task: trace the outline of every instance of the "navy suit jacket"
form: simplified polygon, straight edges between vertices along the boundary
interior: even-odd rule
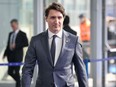
[[[32,37],[29,48],[28,49],[25,60],[25,62],[22,73],[22,87],[30,87],[33,74],[35,64],[37,60],[38,68],[38,77],[36,83],[36,87],[74,87],[74,80],[73,69],[73,65],[74,63],[76,73],[78,78],[77,78],[79,83],[79,87],[88,87],[88,83],[86,73],[85,67],[82,58],[82,50],[81,46],[78,41],[78,37],[67,32],[63,30],[63,41],[60,55],[55,66],[53,64],[51,56],[49,49],[48,38],[48,32],[46,31],[36,36]]]

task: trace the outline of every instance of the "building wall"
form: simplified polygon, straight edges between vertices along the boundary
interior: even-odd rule
[[[19,0],[0,0],[0,15],[1,13],[0,18],[0,43],[1,41],[0,46],[0,52],[3,50],[6,45],[7,40],[9,31],[11,31],[10,24],[11,23],[9,23],[12,18],[19,18]]]

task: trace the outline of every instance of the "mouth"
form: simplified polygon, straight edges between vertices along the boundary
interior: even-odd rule
[[[60,26],[58,25],[54,25],[55,28],[58,28]]]

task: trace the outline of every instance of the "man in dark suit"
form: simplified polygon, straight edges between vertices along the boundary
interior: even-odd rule
[[[70,20],[70,19],[68,15],[66,15],[64,19],[63,25],[63,29],[68,32],[73,33],[71,34],[77,35],[77,32],[70,28],[72,27],[69,26]]]
[[[6,55],[7,56],[8,62],[12,62],[13,63],[17,62],[21,63],[23,59],[23,47],[29,46],[28,45],[28,40],[26,34],[27,33],[22,32],[24,31],[19,30],[18,24],[18,20],[16,19],[12,19],[10,23],[11,23],[11,28],[12,26],[13,31],[9,33],[9,35],[6,49],[4,54],[4,58],[3,56],[4,59]],[[20,73],[19,75],[20,66],[8,66],[8,73],[16,82],[16,87],[20,87]]]
[[[86,73],[85,67],[82,58],[82,49],[80,44],[78,41],[78,37],[67,32],[62,29],[63,27],[63,22],[65,14],[65,13],[64,9],[62,5],[56,2],[55,2],[48,6],[48,7],[45,11],[46,22],[48,23],[48,30],[36,36],[32,37],[29,48],[28,49],[25,60],[25,62],[22,73],[22,87],[29,87],[31,86],[31,82],[33,75],[35,64],[38,64],[38,77],[36,83],[36,87],[74,87],[74,82],[73,67],[72,67],[74,63],[76,73],[78,78],[79,86],[80,87],[88,87],[88,83]]]

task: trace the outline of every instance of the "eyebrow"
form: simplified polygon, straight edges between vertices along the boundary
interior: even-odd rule
[[[52,16],[49,18],[62,18],[62,16]]]

